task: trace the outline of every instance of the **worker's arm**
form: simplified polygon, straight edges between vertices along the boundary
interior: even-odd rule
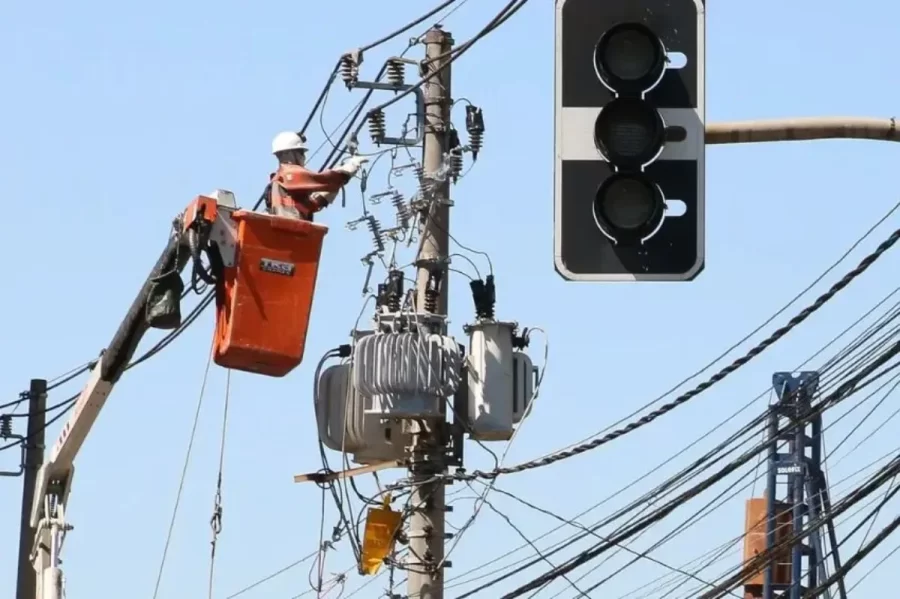
[[[333,202],[341,188],[354,176],[342,170],[329,170],[319,174],[327,173],[330,176],[334,175],[336,180],[341,180],[341,183],[326,190],[318,191],[310,194],[310,200],[316,211],[322,210],[328,206]]]
[[[295,194],[307,193],[315,211],[321,210],[332,202],[342,187],[356,174],[363,163],[368,162],[367,158],[354,156],[338,167],[319,172],[310,171],[304,168],[286,168],[275,177],[287,194]]]
[[[336,189],[318,192],[311,194],[310,199],[317,210],[321,210],[332,203],[341,187],[357,173],[362,164],[368,162],[368,158],[360,156],[351,156],[348,160],[339,166],[326,172],[333,173],[346,177],[346,182]]]

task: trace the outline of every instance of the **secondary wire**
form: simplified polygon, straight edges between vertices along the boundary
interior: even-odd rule
[[[563,573],[567,573],[595,558],[611,547],[613,541],[621,542],[652,524],[663,519],[688,500],[708,489],[767,448],[768,443],[764,443],[733,461],[705,480],[672,500],[653,514],[642,519],[637,523],[613,537],[609,541],[584,552],[564,566],[541,576],[506,595],[502,599],[512,599],[520,596],[525,592],[535,589]],[[844,382],[836,391],[820,401],[810,415],[797,422],[793,422],[779,430],[779,437],[795,428],[801,423],[809,422],[812,416],[820,414],[826,408],[834,405],[858,389],[865,378],[900,352],[900,343],[897,343],[878,360],[858,374]]]
[[[603,436],[583,444],[514,466],[495,469],[489,472],[475,471],[471,473],[453,473],[445,476],[457,480],[473,480],[477,478],[490,479],[502,475],[515,473],[550,465],[595,449],[649,424],[699,395],[730,375],[762,353],[806,320],[864,272],[900,240],[900,228],[879,245],[877,249],[862,260],[857,267],[852,270],[812,303],[744,355],[689,391],[623,427],[612,431]]]
[[[856,376],[853,383],[849,387],[846,381],[841,384],[836,392],[829,397],[825,404],[834,403],[846,394],[847,389],[852,388],[852,385],[858,384],[860,380],[869,374],[876,368],[885,362],[886,358],[882,357],[879,361],[868,367],[863,373]],[[517,572],[520,572],[525,569],[532,566],[534,561],[522,567],[518,568],[512,572],[503,576],[464,595],[460,598],[469,596],[508,577]],[[755,453],[747,454],[753,456],[767,446],[762,444]],[[623,514],[621,510],[619,515],[606,520],[608,522]],[[648,494],[649,495],[654,494],[659,492],[659,488]],[[703,462],[704,458],[701,458],[695,465]],[[593,529],[596,529],[605,524],[601,523]],[[642,499],[637,502],[646,501],[646,499]],[[751,459],[745,456],[744,460]],[[640,505],[640,502],[632,505]],[[565,545],[571,545],[570,541]],[[680,477],[682,475],[677,475],[676,478]],[[734,467],[734,461],[731,466]],[[859,387],[854,390],[858,391]]]

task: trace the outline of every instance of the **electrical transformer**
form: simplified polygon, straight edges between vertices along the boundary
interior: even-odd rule
[[[405,445],[410,443],[409,435],[402,433],[400,422],[384,418],[366,406],[373,401],[356,392],[351,384],[351,364],[346,363],[332,366],[324,370],[319,378],[315,402],[319,436],[325,446],[335,451],[352,454],[352,461],[358,464],[367,464],[404,458]]]
[[[388,418],[414,418],[439,417],[444,414],[444,402],[454,395],[459,385],[462,358],[459,346],[452,337],[430,333],[424,330],[413,332],[378,332],[358,339],[353,350],[353,384],[359,393],[371,399],[372,403],[366,411]]]
[[[469,338],[469,350],[467,358],[468,386],[467,413],[470,439],[481,441],[506,441],[512,437],[515,425],[522,420],[533,397],[536,382],[537,370],[528,355],[515,349],[516,323],[488,320],[482,320],[465,328]]]

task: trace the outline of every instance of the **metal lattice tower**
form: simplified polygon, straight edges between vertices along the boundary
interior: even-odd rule
[[[748,506],[747,537],[745,544],[745,557],[748,561],[761,549],[774,556],[760,573],[745,582],[746,599],[801,599],[807,591],[816,587],[828,577],[829,561],[835,571],[841,567],[834,523],[827,515],[831,512],[831,504],[826,477],[822,465],[822,413],[813,413],[812,400],[819,387],[819,372],[805,371],[800,373],[780,372],[773,374],[772,382],[778,401],[770,406],[767,425],[769,445],[768,451],[766,495],[764,499],[753,499]],[[840,579],[837,583],[838,592],[837,599],[846,599],[845,583]],[[832,588],[823,594],[824,599],[833,599]],[[826,552],[823,532],[827,534],[830,551]],[[793,537],[798,541],[789,547],[785,541]],[[762,518],[756,518],[754,512],[763,511]]]

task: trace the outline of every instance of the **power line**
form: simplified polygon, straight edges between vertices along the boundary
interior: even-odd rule
[[[724,420],[716,424],[685,447],[650,470],[573,517],[577,519],[601,507],[651,476],[688,451],[739,416],[771,391],[767,388],[742,406]],[[896,308],[900,305],[898,301],[890,311],[887,319],[882,319],[869,327],[836,353],[820,370],[824,382],[828,372],[836,368],[841,361],[849,358],[855,349],[861,347],[860,340],[872,336],[893,318],[892,313],[896,316]],[[899,291],[899,286],[883,297],[874,305],[793,369],[799,370],[805,367],[871,316]],[[657,497],[671,487],[673,481],[688,482],[685,476],[710,459],[720,450],[742,435],[739,431],[691,466],[677,474],[667,482],[654,488],[636,500],[631,505],[647,505],[653,497]],[[515,548],[497,557],[452,578],[450,587],[458,587],[495,574],[507,569],[523,564],[528,558],[520,560],[506,567],[493,570],[483,575],[461,581],[461,578],[495,564],[528,546],[527,544]],[[560,525],[540,535],[537,540],[543,539],[564,527]],[[611,522],[614,517],[591,525],[591,529],[597,529]],[[514,572],[520,572],[536,564],[539,560],[534,560]],[[760,421],[755,421],[741,431],[752,430]],[[586,538],[585,534],[569,540],[575,541]],[[618,513],[624,514],[628,507]]]
[[[600,447],[648,424],[694,398],[748,363],[785,336],[817,311],[864,272],[900,240],[900,228],[879,245],[875,251],[864,258],[857,267],[850,271],[827,291],[755,347],[699,385],[633,422],[589,442],[514,466],[495,469],[487,472],[477,471],[470,473],[454,473],[446,476],[455,480],[473,480],[477,478],[491,479],[501,475],[510,474],[547,466]]]
[[[694,497],[746,463],[767,447],[769,443],[762,443],[743,454],[716,474],[683,493],[662,507],[635,523],[619,530],[597,549],[583,552],[579,558],[573,558],[565,568],[566,573],[581,564],[591,560],[612,547],[662,519],[689,498]],[[865,378],[869,376],[900,351],[900,342],[893,345],[870,364],[840,382],[835,391],[831,393],[817,405],[817,409],[809,414],[808,419],[842,401],[878,378],[862,383]],[[458,599],[470,596],[532,566],[536,561],[532,562],[462,595]],[[646,497],[638,500],[612,517],[590,528],[594,531],[646,501]],[[557,575],[562,568],[536,580],[525,589],[520,587],[520,591],[536,589]],[[706,455],[687,469],[670,480],[679,480],[683,474],[706,462],[711,454]],[[648,493],[648,497],[658,495],[670,482]],[[556,552],[585,536],[579,536],[554,550]],[[755,419],[751,424],[755,426],[762,421],[764,415]]]

